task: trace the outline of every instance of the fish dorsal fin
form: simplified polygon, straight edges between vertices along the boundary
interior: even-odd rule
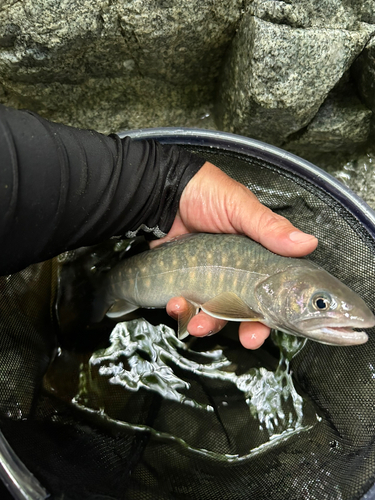
[[[202,304],[201,309],[209,315],[216,318],[232,321],[261,321],[265,318],[263,315],[253,310],[241,299],[233,292],[225,292]]]
[[[114,302],[114,303],[107,312],[106,315],[110,318],[118,318],[125,315],[130,313],[139,308],[139,306],[132,304],[125,300],[121,299],[118,300]]]
[[[185,338],[189,335],[187,331],[187,326],[189,322],[192,318],[194,316],[198,313],[199,309],[198,305],[192,302],[187,300],[188,306],[187,310],[183,313],[178,314],[178,338],[181,340]]]

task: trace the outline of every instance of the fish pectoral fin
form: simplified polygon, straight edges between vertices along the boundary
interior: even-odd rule
[[[121,299],[118,300],[114,302],[114,303],[107,312],[106,315],[110,318],[118,318],[130,313],[139,308],[139,306],[132,304],[125,300]]]
[[[186,311],[178,314],[178,337],[181,341],[189,335],[187,331],[187,326],[190,320],[197,314],[199,310],[199,306],[196,304],[190,301],[186,300],[188,307]]]
[[[264,319],[264,316],[258,312],[254,311],[241,299],[233,292],[225,292],[204,303],[201,307],[202,311],[215,318],[233,321],[260,321]]]

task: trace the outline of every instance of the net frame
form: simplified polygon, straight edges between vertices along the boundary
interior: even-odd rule
[[[362,227],[364,236],[368,238],[369,245],[373,245],[375,238],[375,212],[369,207],[357,196],[331,176],[308,162],[296,156],[274,147],[254,140],[234,135],[203,130],[191,129],[169,128],[171,129],[149,129],[137,131],[129,131],[118,134],[122,137],[126,135],[138,139],[154,139],[166,144],[176,144],[190,148],[211,148],[218,151],[227,151],[253,157],[260,161],[271,163],[279,170],[291,175],[295,179],[296,175],[311,185],[315,188],[329,194],[335,202],[342,205]],[[9,456],[1,459],[1,476],[3,480],[9,478],[14,486],[12,493],[16,498],[23,498],[27,488],[20,478],[27,476],[27,472],[20,469],[22,465],[15,463],[8,468],[10,461]],[[29,478],[34,488],[35,496],[29,498],[45,498],[46,492],[42,486],[38,494],[37,489],[41,486],[37,481],[33,483],[32,474]],[[375,486],[363,495],[363,500],[372,500],[375,496]],[[5,446],[5,437],[3,441],[0,435],[0,440]],[[13,458],[15,461],[17,456],[13,454]],[[15,476],[20,473],[19,479]],[[16,471],[16,475],[10,473]]]

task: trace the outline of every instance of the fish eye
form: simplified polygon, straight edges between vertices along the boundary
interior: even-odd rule
[[[323,311],[327,310],[330,308],[331,302],[330,297],[327,296],[322,294],[317,294],[312,298],[312,302],[313,306],[316,310]]]

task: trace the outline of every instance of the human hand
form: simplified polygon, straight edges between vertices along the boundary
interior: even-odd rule
[[[318,241],[316,237],[304,233],[297,229],[286,219],[262,205],[253,193],[243,185],[233,180],[213,164],[206,162],[196,175],[192,178],[183,191],[179,205],[179,210],[169,233],[165,238],[151,242],[150,246],[154,247],[178,235],[193,232],[234,233],[245,234],[265,247],[278,254],[292,257],[300,257],[308,254],[316,248]],[[241,322],[239,329],[239,339],[244,348],[255,349],[261,346],[270,333],[270,329],[261,323],[253,322]],[[201,311],[188,323],[188,332],[194,336],[205,336],[219,331],[225,326],[226,321],[214,318]],[[167,313],[176,319],[181,312],[187,308],[187,303],[183,297],[177,297],[170,300],[167,305]]]

